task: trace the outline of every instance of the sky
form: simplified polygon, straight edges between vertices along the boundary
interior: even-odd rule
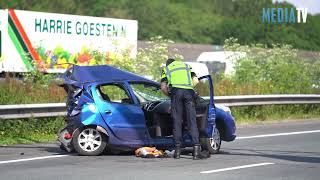
[[[283,2],[285,1],[290,3],[296,6],[296,7],[303,8],[308,8],[308,13],[313,14],[319,14],[320,12],[320,1],[318,0],[273,0],[273,2]]]

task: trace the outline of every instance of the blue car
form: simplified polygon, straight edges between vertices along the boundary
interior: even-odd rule
[[[170,112],[170,99],[161,92],[159,83],[153,81],[138,75],[109,66],[105,65],[99,66],[74,66],[66,71],[64,75],[64,82],[63,86],[68,94],[67,103],[67,114],[66,119],[67,125],[58,133],[61,144],[61,148],[70,152],[75,151],[82,155],[99,155],[105,151],[133,150],[142,146],[156,147],[160,149],[166,149],[174,147],[174,143],[172,134],[173,124]],[[208,91],[210,95],[206,98],[198,97],[196,101],[197,123],[199,131],[201,146],[206,149],[211,153],[218,153],[221,146],[221,141],[233,141],[236,137],[235,133],[236,129],[234,118],[232,116],[229,108],[215,106],[214,102],[213,87],[211,76],[207,75],[199,78],[202,83],[207,85]],[[192,146],[191,137],[186,126],[184,126],[183,141],[184,147]]]

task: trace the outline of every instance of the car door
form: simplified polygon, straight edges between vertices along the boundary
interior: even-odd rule
[[[216,122],[216,110],[214,104],[214,91],[212,79],[210,75],[206,75],[206,76],[199,77],[199,83],[195,86],[195,90],[201,98],[197,98],[197,103],[198,105],[196,109],[197,110],[198,126],[200,138],[203,137],[209,137],[215,129],[216,125],[215,120]],[[203,115],[203,113],[207,113],[207,115]],[[201,116],[203,117],[198,117]]]
[[[98,97],[95,101],[97,102],[99,110],[103,118],[114,134],[117,137],[122,140],[130,141],[135,140],[146,140],[146,130],[145,119],[144,114],[140,106],[133,103],[133,100],[130,94],[126,89],[124,84],[118,83],[110,83],[96,86],[96,91],[93,93],[96,93]]]

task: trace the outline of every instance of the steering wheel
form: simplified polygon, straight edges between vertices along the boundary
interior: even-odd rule
[[[147,111],[152,111],[156,108],[159,103],[159,101],[152,101],[150,102],[149,102],[144,105],[144,109]]]

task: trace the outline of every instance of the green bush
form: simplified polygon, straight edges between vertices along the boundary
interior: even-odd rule
[[[320,106],[318,105],[265,105],[263,106],[251,106],[235,107],[231,107],[232,114],[235,118],[237,123],[240,124],[246,123],[250,124],[263,122],[275,120],[283,120],[298,119],[302,119],[319,118],[320,116]]]
[[[271,48],[273,43],[290,44],[296,48],[314,50],[320,50],[320,14],[312,15],[308,13],[307,23],[296,24],[284,23],[263,23],[261,19],[263,8],[290,8],[295,6],[285,1],[261,0],[160,0],[103,0],[83,1],[75,0],[59,1],[45,0],[41,1],[29,0],[1,0],[0,7],[3,9],[9,8],[47,12],[106,17],[138,20],[139,24],[138,40],[147,40],[154,36],[161,35],[166,38],[179,42],[183,42],[207,44],[216,44],[221,45],[226,38],[233,37],[238,38],[241,44],[259,43],[265,44]]]
[[[234,89],[233,94],[308,94],[317,92],[317,88],[320,84],[320,61],[310,62],[297,56],[297,50],[292,48],[292,46],[286,44],[282,45],[274,44],[271,48],[267,48],[263,45],[259,44],[253,44],[249,46],[241,46],[236,39],[230,38],[225,41],[224,48],[227,50],[238,51],[246,53],[246,57],[236,60],[235,61],[235,73],[231,76],[223,78],[221,81],[230,81],[222,85],[230,85],[230,87],[224,87],[224,89]],[[241,87],[247,88],[244,92]]]
[[[34,118],[24,119],[2,120],[0,122],[0,144],[8,144],[29,143],[44,142],[53,141],[57,139],[56,135],[59,129],[63,127],[65,123],[63,117],[59,117],[55,118]]]
[[[183,59],[182,55],[179,55],[177,49],[173,49],[170,53],[169,50],[169,45],[175,42],[172,41],[164,38],[160,36],[157,36],[152,38],[146,43],[149,45],[147,48],[138,50],[137,58],[135,60],[136,73],[144,76],[148,76],[157,81],[159,81],[162,72],[162,68],[168,58],[174,58],[178,60],[182,60]]]
[[[46,103],[65,102],[66,95],[64,90],[55,83],[54,82],[50,82],[46,80],[37,80],[42,78],[38,76],[31,77],[29,74],[25,80],[19,80],[15,77],[11,77],[7,76],[4,81],[0,81],[0,104],[18,104],[41,103]]]

